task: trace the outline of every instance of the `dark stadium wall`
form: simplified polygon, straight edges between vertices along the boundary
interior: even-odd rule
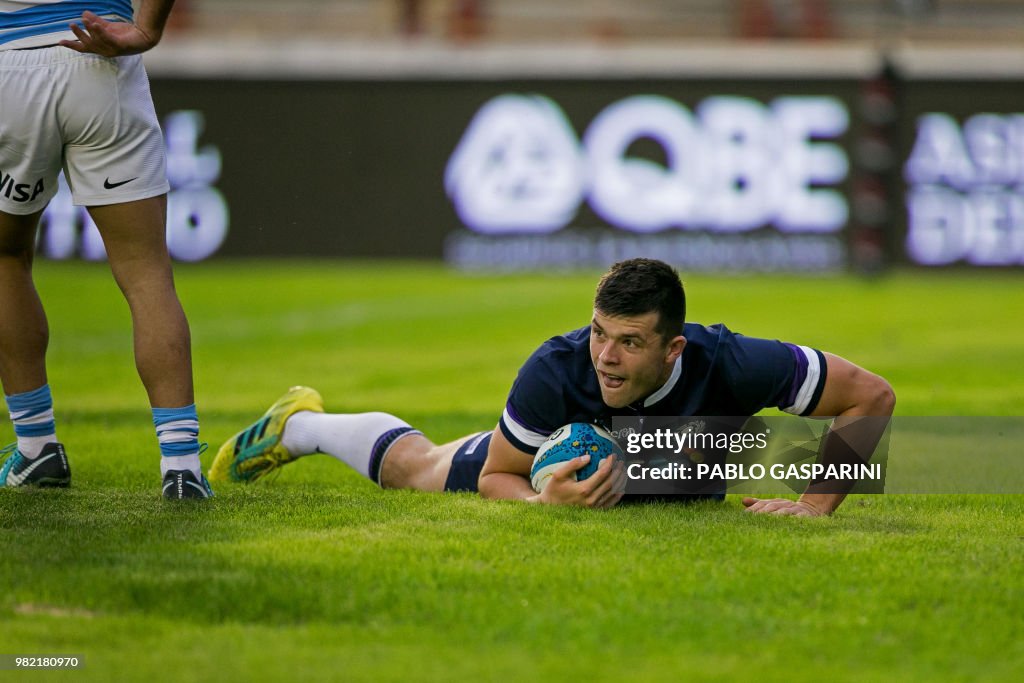
[[[808,78],[722,79],[339,79],[311,80],[154,77],[151,85],[167,141],[171,198],[168,236],[174,258],[277,256],[443,259],[460,268],[485,270],[597,266],[638,253],[661,256],[688,270],[817,272],[849,269],[877,270],[887,264],[1019,266],[1024,259],[1024,131],[1024,89],[1002,80]],[[64,188],[46,213],[40,250],[50,258],[103,258],[102,245]]]
[[[775,207],[756,209],[745,225],[715,225],[725,207],[683,208],[678,216],[623,219],[599,214],[583,187],[563,190],[570,195],[548,199],[561,205],[561,224],[530,216],[529,199],[515,194],[536,192],[547,180],[515,167],[547,152],[551,167],[563,163],[544,130],[528,120],[520,126],[496,113],[475,146],[491,153],[492,182],[509,185],[494,191],[507,220],[476,223],[457,207],[457,189],[446,185],[446,169],[482,108],[501,99],[542,100],[564,120],[567,154],[583,155],[582,139],[603,111],[638,96],[691,120],[693,128],[675,145],[657,140],[658,122],[637,122],[636,140],[621,155],[661,166],[674,164],[683,178],[654,178],[655,183],[694,182],[693,195],[715,162],[694,148],[713,144],[713,137],[730,134],[727,111],[721,113],[718,131],[701,109],[731,98],[769,127],[780,98],[826,98],[841,110],[842,118],[833,138],[819,141],[836,149],[847,164],[855,84],[838,82],[603,81],[401,82],[329,81],[317,82],[215,81],[160,79],[152,83],[161,116],[178,111],[200,111],[203,126],[197,146],[216,145],[223,167],[216,185],[230,208],[231,227],[217,254],[225,256],[271,255],[456,259],[466,266],[494,266],[504,253],[517,260],[508,266],[544,265],[539,258],[599,260],[600,254],[640,248],[654,240],[653,248],[672,249],[674,237],[723,238],[704,247],[710,260],[716,254],[742,254],[748,265],[756,265],[759,251],[767,254],[764,269],[831,269],[844,264],[844,225],[795,227],[796,232],[774,224]],[[767,188],[783,171],[778,165],[787,152],[767,133],[749,133],[734,149],[758,162],[747,178],[721,180],[741,188],[746,182]],[[812,263],[772,263],[803,243]],[[848,173],[844,166],[832,186],[843,204]],[[579,158],[580,185],[590,182],[586,160]],[[474,175],[460,180],[463,184],[479,180]],[[622,225],[639,219],[641,226]]]

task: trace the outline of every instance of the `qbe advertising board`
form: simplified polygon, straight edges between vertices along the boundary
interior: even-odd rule
[[[662,258],[687,271],[826,272],[847,268],[856,219],[856,197],[851,198],[864,131],[861,79],[775,79],[387,79],[311,80],[153,77],[152,90],[167,142],[170,183],[168,242],[175,259],[196,261],[215,256],[296,256],[442,259],[463,270],[501,270],[600,267],[635,254]],[[892,144],[896,161],[887,182],[896,198],[884,223],[890,260],[926,266],[1018,266],[1024,262],[1024,94],[999,82],[954,83],[901,81]],[[103,258],[102,245],[85,211],[71,206],[69,193],[62,191],[44,216],[40,250],[49,258]]]
[[[170,244],[176,258],[194,260],[216,255],[443,258],[462,268],[509,269],[602,265],[635,252],[656,255],[689,268],[748,270],[834,270],[844,265],[852,85],[819,81],[795,88],[771,82],[587,81],[282,81],[153,79],[152,90],[167,136],[172,183]],[[43,249],[50,256],[102,256],[102,248],[84,214],[63,201],[47,217]]]

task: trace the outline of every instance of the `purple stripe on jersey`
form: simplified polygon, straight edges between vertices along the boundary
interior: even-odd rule
[[[538,429],[526,423],[518,414],[510,402],[507,402],[506,409],[510,417],[518,424],[524,428],[535,433],[545,436],[549,436],[552,432],[551,430]]]
[[[796,362],[796,368],[793,381],[786,396],[784,405],[779,407],[791,407],[796,403],[797,397],[807,377],[809,364],[806,356],[802,350],[795,345],[790,343],[783,343],[792,353]]]

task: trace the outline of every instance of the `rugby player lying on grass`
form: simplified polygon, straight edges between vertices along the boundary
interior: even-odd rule
[[[834,429],[861,416],[891,417],[896,399],[887,381],[833,354],[798,345],[738,335],[722,325],[706,326],[685,322],[685,294],[678,274],[664,262],[634,258],[616,264],[599,280],[590,325],[546,341],[529,357],[518,373],[497,428],[438,446],[401,419],[385,413],[325,414],[320,394],[307,387],[295,387],[278,400],[259,420],[227,441],[220,449],[208,474],[211,480],[251,482],[302,456],[321,452],[336,457],[384,488],[405,488],[426,491],[478,491],[484,497],[605,508],[618,504],[625,488],[625,468],[614,456],[603,461],[594,476],[577,482],[574,473],[589,461],[585,454],[564,464],[540,494],[534,491],[528,478],[536,450],[556,428],[571,422],[589,422],[609,429],[614,416],[750,416],[769,406],[797,415],[835,418]],[[846,493],[807,490],[798,500],[743,498],[749,512],[808,516],[829,515],[842,501]],[[877,428],[862,435],[861,445],[870,454],[882,433]]]

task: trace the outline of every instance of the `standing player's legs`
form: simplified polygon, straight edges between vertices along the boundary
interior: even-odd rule
[[[0,469],[0,486],[45,485],[67,486],[71,478],[63,448],[56,440],[52,397],[47,380],[45,358],[48,341],[47,321],[31,276],[36,234],[41,213],[56,191],[56,180],[61,164],[61,135],[54,124],[57,99],[53,94],[52,73],[39,57],[45,50],[0,50],[0,227],[0,379],[18,443],[4,450],[8,455]]]
[[[32,484],[44,486],[67,486],[70,482],[70,471],[63,448],[56,438],[52,399],[47,381],[45,358],[49,338],[47,320],[32,278],[32,267],[36,232],[41,210],[25,215],[0,212],[0,378],[17,440],[0,470],[0,487]]]
[[[167,178],[163,138],[150,93],[147,77],[139,55],[110,59],[64,51],[51,53],[54,72],[64,77],[58,115],[64,137],[63,156],[65,173],[75,204],[87,207],[104,242],[111,270],[128,303],[132,317],[136,365],[149,397],[161,455],[162,492],[166,498],[205,498],[213,495],[200,467],[199,423],[193,393],[189,328],[176,293],[166,243]]]
[[[132,318],[135,362],[152,407],[184,407],[194,402],[190,331],[185,314],[176,293],[171,263],[166,244],[166,195],[132,202],[88,208],[103,239],[111,271],[129,306]]]
[[[140,377],[146,389],[152,409],[162,456],[161,465],[165,494],[171,497],[188,496],[189,489],[203,497],[210,494],[203,481],[199,459],[198,420],[194,399],[190,333],[187,321],[175,289],[170,257],[166,245],[166,195],[122,203],[89,207],[89,211],[103,239],[112,273],[129,306],[132,319],[135,363]]]

